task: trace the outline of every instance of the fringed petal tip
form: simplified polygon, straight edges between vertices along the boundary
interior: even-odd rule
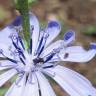
[[[48,38],[47,36],[45,47],[49,45],[59,34],[61,30],[61,26],[59,22],[56,20],[52,20],[48,22],[48,24],[45,29],[45,33],[49,34],[48,35]]]
[[[90,49],[95,49],[96,51],[96,43],[90,43]]]
[[[57,56],[58,59],[55,61],[63,61],[76,62],[84,62],[82,63],[87,62],[88,62],[96,55],[96,51],[93,49],[91,49],[87,51],[82,48],[84,47],[78,46],[70,46],[72,47],[67,47],[66,50],[64,49],[61,50],[58,56],[60,57],[58,58]],[[55,58],[56,58],[56,57],[55,56]]]
[[[20,26],[22,21],[22,20],[21,16],[17,16],[13,22],[12,21],[11,25],[16,26]]]
[[[64,41],[69,41],[67,40],[71,39],[75,38],[75,32],[72,30],[67,31],[64,35]]]
[[[12,26],[16,26],[17,27],[21,25],[22,23],[22,17],[21,16],[17,16],[14,21],[10,24]],[[30,22],[30,24],[32,20],[32,22],[36,19],[38,18],[33,14],[33,13],[29,12]],[[35,23],[35,22],[34,21],[34,23]],[[31,23],[31,25],[32,25],[32,24]]]
[[[61,26],[59,22],[55,20],[56,21],[49,21],[48,24],[48,28],[55,28],[53,27],[61,29]]]

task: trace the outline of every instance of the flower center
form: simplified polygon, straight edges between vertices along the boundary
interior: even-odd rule
[[[18,67],[17,65],[16,69],[18,72],[19,73],[28,73],[38,71],[41,67],[41,66],[44,62],[43,58],[36,57],[32,59],[32,55],[30,54],[26,51],[27,52],[24,52],[25,59],[23,58],[20,59],[20,62],[18,62]]]

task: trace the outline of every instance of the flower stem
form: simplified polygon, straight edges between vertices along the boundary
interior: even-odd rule
[[[27,48],[29,48],[30,32],[30,28],[29,17],[29,11],[28,0],[18,0],[17,5],[18,3],[18,9],[21,14],[22,18],[22,23],[23,31],[23,35],[24,39],[27,44]]]

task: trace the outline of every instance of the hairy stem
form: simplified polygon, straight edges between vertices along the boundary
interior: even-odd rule
[[[28,0],[18,0],[17,5],[18,5],[18,9],[21,14],[22,18],[22,22],[23,32],[24,39],[27,44],[27,49],[29,47],[30,33],[30,29],[29,16],[29,11]]]

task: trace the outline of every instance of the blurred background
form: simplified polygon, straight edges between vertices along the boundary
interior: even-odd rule
[[[81,45],[85,47],[87,50],[89,47],[89,43],[92,42],[96,42],[96,0],[29,0],[30,6],[30,10],[34,13],[35,13],[42,25],[46,24],[48,20],[56,19],[60,20],[62,27],[62,31],[59,37],[57,38],[62,38],[65,31],[69,30],[67,29],[72,29],[76,31],[76,41],[77,45]],[[86,64],[73,63],[67,62],[66,64],[66,61],[63,65],[68,67],[80,73],[88,78],[96,88],[96,56],[95,58]],[[0,29],[4,28],[4,26],[5,26],[14,20],[15,17],[19,14],[15,7],[13,0],[0,0]],[[61,88],[52,81],[51,80],[51,85],[52,83],[54,89],[58,95],[56,96],[68,96]],[[4,94],[10,86],[12,81],[12,80],[8,82],[1,88],[0,89],[0,96],[4,96]]]

